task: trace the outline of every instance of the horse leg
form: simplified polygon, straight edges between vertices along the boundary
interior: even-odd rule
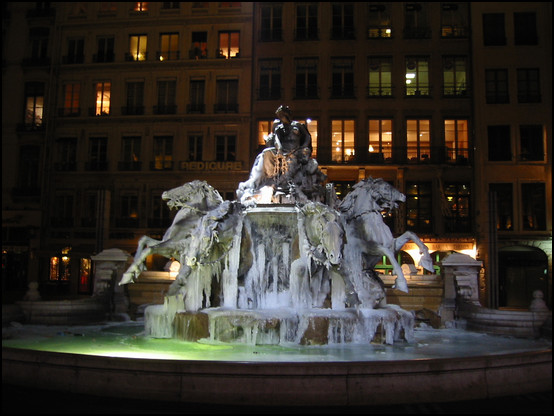
[[[408,293],[408,289],[407,282],[400,266],[396,260],[393,252],[387,248],[383,246],[378,246],[379,250],[380,250],[381,254],[387,257],[391,263],[393,267],[393,271],[397,277],[393,286],[395,288],[403,292]]]
[[[422,267],[431,272],[434,272],[433,262],[429,253],[427,246],[421,241],[417,235],[410,231],[407,231],[398,238],[394,240],[394,252],[397,253],[403,247],[405,243],[409,241],[413,241],[417,245],[420,250],[421,257],[418,265]]]

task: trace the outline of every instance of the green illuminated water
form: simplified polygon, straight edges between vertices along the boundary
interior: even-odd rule
[[[415,342],[390,345],[377,344],[361,345],[328,345],[324,346],[278,345],[256,346],[237,344],[209,343],[207,339],[199,342],[186,342],[174,339],[158,339],[142,336],[144,327],[142,322],[126,322],[92,326],[63,327],[59,326],[23,326],[3,328],[2,347],[8,347],[65,353],[118,357],[177,360],[249,362],[312,362],[377,361],[459,357],[466,356],[489,355],[547,349],[551,349],[551,341],[543,339],[529,340],[489,335],[454,329],[415,329]]]

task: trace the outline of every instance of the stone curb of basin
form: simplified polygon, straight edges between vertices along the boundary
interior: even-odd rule
[[[356,406],[472,400],[524,394],[552,390],[552,349],[539,351],[457,358],[426,359],[378,362],[319,362],[299,363],[267,362],[263,363],[163,360],[104,357],[8,348],[2,348],[2,382],[7,384],[55,390],[108,397],[193,403],[270,406],[282,405],[293,406]]]

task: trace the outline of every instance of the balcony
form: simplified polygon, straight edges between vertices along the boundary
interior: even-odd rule
[[[124,115],[144,115],[144,106],[127,106],[121,108],[121,114]]]
[[[177,105],[173,104],[171,105],[161,105],[153,106],[153,114],[158,115],[173,115],[177,113]]]
[[[121,171],[140,171],[142,167],[142,162],[140,161],[122,161],[118,162],[118,170]]]

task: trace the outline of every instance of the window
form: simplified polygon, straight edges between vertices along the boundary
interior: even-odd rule
[[[84,62],[84,38],[79,38],[77,39],[69,39],[68,44],[67,55],[64,60],[64,63],[69,64],[80,64]]]
[[[418,119],[414,119],[410,120],[407,120],[407,157],[409,161],[417,162],[424,161],[429,161],[430,149],[430,120]]]
[[[60,115],[67,116],[76,116],[80,115],[80,94],[81,90],[80,87],[80,83],[69,83],[64,85],[64,102],[63,108]]]
[[[176,114],[177,107],[176,104],[176,80],[161,80],[157,82],[157,88],[158,94],[157,101],[157,105],[154,110],[155,114]]]
[[[544,161],[545,156],[544,152],[543,133],[543,129],[541,125],[520,125],[520,161]]]
[[[134,2],[133,9],[131,10],[135,11],[140,12],[148,11],[148,2]]]
[[[463,119],[448,119],[444,121],[444,127],[445,143],[447,155],[447,160],[450,162],[467,162],[469,158],[468,120]]]
[[[407,57],[406,62],[405,80],[406,86],[406,96],[427,96],[430,94],[429,83],[429,62],[427,57]]]
[[[540,85],[539,69],[535,68],[525,68],[523,69],[517,69],[517,85],[518,103],[536,103],[541,102]]]
[[[39,172],[40,160],[40,146],[25,145],[20,147],[19,154],[18,176],[17,180],[18,186],[25,194],[37,194],[40,192],[39,179],[40,177]]]
[[[317,4],[301,4],[296,6],[296,23],[295,40],[317,40],[318,36],[318,8]]]
[[[122,156],[121,161],[119,164],[119,169],[126,171],[139,171],[141,168],[141,143],[142,141],[140,136],[126,136],[122,138]]]
[[[224,32],[219,32],[219,53],[218,57],[227,59],[232,58],[237,58],[240,56],[239,45],[239,31],[228,31]]]
[[[30,82],[25,84],[25,114],[24,123],[26,127],[41,127],[43,124],[44,98],[44,83]]]
[[[492,104],[507,103],[509,102],[508,85],[508,71],[505,69],[490,69],[485,71],[486,104]]]
[[[369,97],[388,97],[392,96],[392,57],[369,57]]]
[[[276,60],[264,60],[260,61],[260,79],[259,84],[258,99],[262,100],[266,99],[270,100],[275,99],[279,99],[281,96],[281,69],[282,61],[274,59]]]
[[[151,167],[154,170],[172,170],[173,166],[173,137],[169,136],[158,136],[154,138],[154,162]]]
[[[188,136],[188,142],[189,146],[188,159],[190,161],[203,161],[203,136],[200,134],[193,134]]]
[[[87,165],[87,169],[91,171],[103,171],[107,170],[107,137],[91,137],[89,140],[89,161]]]
[[[236,161],[236,135],[216,135],[216,161]]]
[[[31,28],[29,33],[30,51],[30,62],[34,64],[48,64],[48,56],[47,56],[49,36],[49,28],[39,28]]]
[[[221,113],[238,113],[238,80],[216,80],[216,100],[215,111]]]
[[[131,35],[129,38],[129,49],[128,60],[135,61],[145,61],[147,58],[147,35],[138,34],[140,35]]]
[[[467,61],[466,57],[460,57],[452,56],[443,58],[443,94],[445,97],[460,96],[466,96],[467,92]]]
[[[546,202],[545,183],[525,183],[521,185],[522,223],[522,229],[528,231],[542,231],[546,230]]]
[[[192,32],[192,43],[191,48],[189,54],[189,58],[194,59],[198,59],[207,58],[207,32]]]
[[[407,228],[411,231],[426,233],[432,232],[432,192],[431,183],[427,182],[407,182],[406,199],[406,209],[407,213],[406,218],[406,222]]]
[[[76,161],[77,139],[74,137],[68,137],[66,138],[61,138],[57,141],[56,145],[57,149],[57,162],[55,166],[57,171],[74,171],[76,168]]]
[[[108,62],[114,62],[114,37],[100,37],[97,41],[97,53],[94,58],[95,62],[99,63]]]
[[[258,124],[258,138],[257,143],[259,147],[265,147],[266,145],[266,138],[272,131],[273,121],[269,121],[265,120],[267,121],[259,121]]]
[[[332,120],[332,161],[340,163],[346,162],[354,160],[355,151],[354,146],[355,141],[354,140],[355,124],[354,120]]]
[[[306,120],[297,120],[300,122],[306,125],[307,128],[312,138],[312,151],[311,155],[312,159],[317,157],[318,135],[318,121],[313,119],[308,119]]]
[[[180,58],[179,49],[179,33],[165,33],[160,35],[160,51],[158,54],[158,59],[161,61],[172,60],[176,60]]]
[[[470,195],[471,197],[470,186],[468,183],[446,183],[444,187],[444,192],[446,200],[446,206],[448,215],[445,218],[445,231],[451,233],[466,233],[471,232],[470,209]]]
[[[78,292],[81,294],[90,294],[92,290],[92,286],[91,269],[92,271],[91,262],[91,258],[81,258],[80,261],[79,271],[79,275]]]
[[[54,281],[69,281],[71,276],[71,260],[70,255],[71,247],[67,247],[62,249],[60,255],[51,257],[49,263],[49,280]]]
[[[54,199],[54,210],[51,217],[51,225],[54,227],[69,227],[73,226],[74,212],[74,199],[73,195],[69,194],[57,194]]]
[[[499,46],[506,45],[505,24],[505,18],[503,13],[484,13],[483,16],[483,28],[484,46]]]
[[[180,2],[162,2],[162,9],[164,10],[175,9],[179,9],[180,7]]]
[[[278,41],[282,40],[282,5],[267,5],[262,3],[261,7],[261,26],[260,37],[261,41]]]
[[[163,191],[159,190],[155,190],[151,192],[150,205],[150,209],[149,211],[151,214],[148,221],[148,227],[153,228],[159,228],[166,227],[170,225],[170,210],[168,206],[165,202],[161,197]]]
[[[442,3],[441,12],[441,38],[466,38],[468,35],[468,8],[467,3],[455,3],[450,2],[446,3]]]
[[[98,202],[99,200],[98,195],[98,191],[92,191],[88,190],[90,191],[86,191],[84,196],[81,220],[81,226],[91,228],[96,227],[97,219],[99,212]]]
[[[354,4],[342,2],[332,4],[332,26],[331,39],[355,39],[354,16]]]
[[[537,27],[536,22],[536,14],[533,12],[521,12],[517,13],[514,13],[514,41],[515,45],[537,45],[538,43]]]
[[[318,62],[317,58],[297,58],[295,61],[295,99],[303,99],[318,98],[317,75],[317,70]]]
[[[390,7],[391,7],[389,3],[378,4],[376,3],[369,3],[368,24],[368,38],[373,39],[387,39],[392,37],[392,28]]]
[[[139,216],[138,195],[129,191],[125,191],[119,198],[119,214],[116,219],[116,227],[133,227],[138,226],[139,222]]]
[[[331,98],[354,98],[354,58],[331,58],[332,73],[331,94]]]
[[[499,125],[497,126],[488,126],[487,130],[488,136],[488,161],[512,161],[512,150],[510,134],[510,126],[506,125]]]
[[[405,13],[404,36],[405,39],[423,39],[431,37],[431,30],[428,21],[428,15],[427,6],[423,3],[405,3]]]
[[[190,80],[190,88],[189,92],[190,96],[190,103],[188,107],[188,113],[204,113],[205,111],[204,97],[205,85],[205,80]]]
[[[491,200],[495,203],[494,207],[496,212],[496,220],[492,217],[489,221],[496,221],[496,228],[499,231],[512,231],[514,226],[513,221],[513,187],[511,183],[497,183],[489,185],[489,191]]]
[[[368,149],[369,153],[369,161],[374,163],[377,162],[383,162],[392,158],[392,135],[393,131],[392,126],[393,122],[392,119],[381,119],[379,120],[369,120],[369,145]]]
[[[127,106],[122,111],[123,115],[140,115],[144,114],[144,82],[128,82],[126,86],[127,86],[127,95],[126,102]]]
[[[109,115],[110,113],[111,82],[99,82],[95,84],[96,100],[95,115]]]

